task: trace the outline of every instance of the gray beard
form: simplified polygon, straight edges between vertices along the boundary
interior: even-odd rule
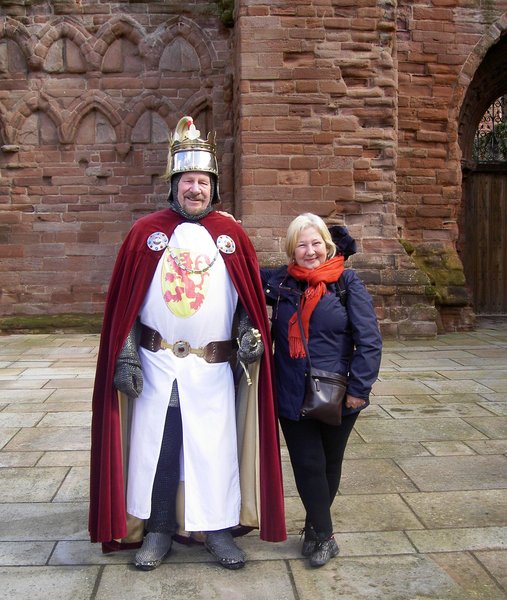
[[[179,203],[175,200],[176,201],[171,202],[169,206],[174,211],[187,220],[192,222],[196,222],[200,220],[212,211],[213,207],[211,203],[201,212],[197,214],[191,214],[184,210]]]

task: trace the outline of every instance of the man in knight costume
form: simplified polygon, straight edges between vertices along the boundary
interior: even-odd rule
[[[240,224],[214,210],[220,199],[214,135],[202,140],[190,117],[181,118],[170,143],[167,174],[170,184],[169,207],[136,221],[119,251],[108,291],[98,359],[93,403],[89,529],[92,542],[102,542],[103,552],[136,547],[135,566],[146,571],[157,567],[170,551],[174,537],[200,540],[223,567],[236,570],[245,564],[245,555],[235,542],[236,535],[258,527],[261,539],[278,542],[286,539],[277,420],[273,396],[271,342],[263,292],[254,248]],[[234,381],[234,360],[244,377]]]

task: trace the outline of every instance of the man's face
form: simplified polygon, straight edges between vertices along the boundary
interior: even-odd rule
[[[183,173],[178,184],[177,200],[180,205],[188,214],[197,215],[201,213],[207,208],[211,201],[211,179],[208,173],[191,171]]]

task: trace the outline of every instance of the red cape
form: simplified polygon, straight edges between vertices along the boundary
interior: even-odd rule
[[[151,233],[164,232],[169,240],[176,226],[185,220],[169,208],[139,219],[129,232],[119,252],[113,272],[107,297],[101,335],[93,397],[91,454],[89,530],[91,541],[107,543],[125,537],[127,533],[125,497],[121,445],[121,432],[117,392],[113,382],[116,359],[137,316],[162,252],[149,249],[146,242]],[[260,539],[273,542],[286,540],[282,481],[277,420],[273,388],[270,328],[265,308],[265,301],[255,250],[244,229],[232,219],[213,212],[200,220],[215,240],[222,234],[228,235],[235,241],[236,251],[230,254],[221,253],[240,300],[255,327],[260,330],[266,350],[261,360],[261,374],[259,385],[260,491],[261,512]]]

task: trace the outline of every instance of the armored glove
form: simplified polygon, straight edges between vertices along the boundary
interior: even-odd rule
[[[131,330],[117,359],[114,377],[114,384],[117,389],[132,399],[136,398],[141,394],[143,387],[143,378],[139,356],[137,352],[140,329],[137,319]]]
[[[261,338],[260,332],[256,329],[252,327],[252,324],[247,314],[241,304],[238,307],[239,320],[238,341],[238,354],[239,360],[245,364],[253,363],[261,357],[264,351],[264,345]]]

